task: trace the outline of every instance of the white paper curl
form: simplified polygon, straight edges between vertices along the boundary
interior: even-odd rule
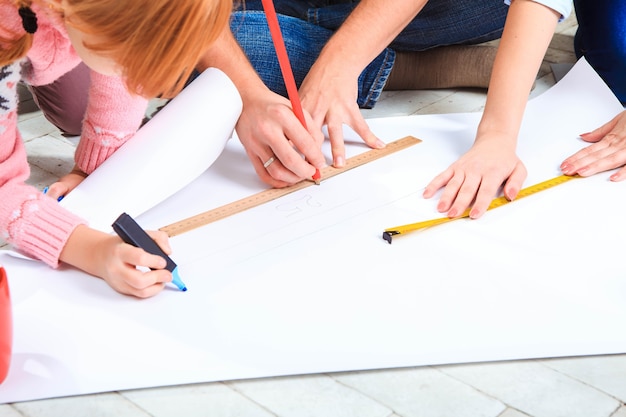
[[[111,224],[123,211],[132,216],[138,216],[186,186],[206,170],[222,152],[226,143],[231,136],[242,109],[242,103],[239,93],[230,79],[220,70],[208,68],[139,130],[134,137],[121,147],[95,171],[61,201],[63,206],[87,220],[92,228],[111,233]]]

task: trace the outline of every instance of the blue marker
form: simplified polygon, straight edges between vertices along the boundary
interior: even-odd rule
[[[187,288],[181,279],[176,265],[167,254],[165,254],[155,241],[127,214],[123,212],[112,225],[114,230],[124,242],[143,249],[147,252],[153,254],[163,257],[167,262],[166,269],[172,273],[173,278],[172,283],[178,287],[182,291],[187,291]]]

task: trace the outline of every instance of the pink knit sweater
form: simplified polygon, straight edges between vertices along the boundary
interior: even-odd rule
[[[17,128],[17,84],[20,79],[33,85],[43,85],[52,82],[78,65],[80,61],[67,36],[63,23],[51,16],[44,10],[33,5],[38,21],[38,29],[34,35],[33,45],[25,59],[0,68],[0,237],[27,255],[40,259],[55,268],[58,264],[60,254],[74,228],[86,222],[63,208],[53,199],[25,183],[30,173],[24,146]],[[121,78],[104,76],[92,71],[88,108],[84,119],[81,139],[75,154],[75,162],[86,174],[92,172],[136,132],[144,116],[148,100],[128,93]],[[8,38],[23,33],[21,20],[11,0],[0,0],[0,38]]]

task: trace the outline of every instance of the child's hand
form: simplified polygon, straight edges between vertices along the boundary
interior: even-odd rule
[[[485,213],[490,203],[497,195],[500,187],[504,185],[503,192],[505,197],[510,200],[515,199],[527,175],[526,169],[515,153],[514,149],[510,149],[497,141],[484,139],[476,141],[473,147],[464,155],[447,169],[430,182],[423,193],[424,198],[431,198],[439,188],[444,188],[437,207],[439,212],[447,212],[448,217],[452,218],[461,216],[468,207],[472,207],[469,217],[475,219]]]
[[[55,183],[49,186],[47,190],[46,194],[53,198],[58,199],[65,196],[83,181],[88,175],[82,172],[79,168],[75,166],[71,172],[61,178]]]
[[[141,249],[125,243],[118,237],[91,229],[84,225],[77,227],[68,240],[61,254],[61,260],[95,276],[102,278],[114,289],[120,293],[141,298],[147,298],[155,295],[163,289],[166,282],[172,281],[172,274],[167,270],[163,269],[166,265],[165,259],[159,256],[150,254]],[[150,235],[167,254],[171,252],[165,232],[149,232]],[[138,270],[136,266],[156,269],[146,271]]]

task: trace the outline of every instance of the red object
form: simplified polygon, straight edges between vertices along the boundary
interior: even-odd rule
[[[262,0],[262,3],[277,56],[288,95],[294,113],[303,126],[307,129],[307,126],[301,104],[295,80],[289,60],[276,13],[272,0]],[[322,177],[318,168],[312,178],[317,182]]]
[[[4,381],[8,373],[11,360],[12,346],[12,311],[9,288],[8,281],[5,269],[0,266],[0,384]]]

